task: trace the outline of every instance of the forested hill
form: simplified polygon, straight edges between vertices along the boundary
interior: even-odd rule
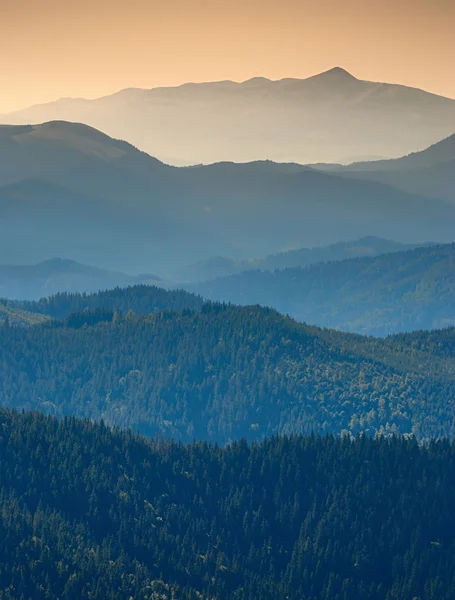
[[[11,325],[28,326],[39,324],[49,320],[44,314],[29,312],[17,307],[10,307],[2,303],[2,299],[0,297],[0,326],[6,323]]]
[[[444,327],[455,324],[455,243],[371,257],[351,259],[338,262],[322,263],[303,268],[285,269],[272,272],[248,271],[241,274],[185,287],[211,300],[228,301],[243,305],[258,304],[275,308],[300,320],[322,326],[372,335],[384,335],[406,331]]]
[[[249,446],[243,440],[221,448],[197,442],[184,447],[173,442],[148,442],[131,434],[111,430],[104,425],[70,419],[59,421],[37,414],[16,414],[0,410],[0,597],[4,600],[97,600],[134,598],[138,600],[279,600],[452,600],[455,596],[455,480],[455,447],[444,440],[420,447],[413,439],[306,437],[274,438]]]
[[[418,244],[405,244],[372,236],[367,236],[359,239],[345,242],[339,242],[325,246],[319,246],[312,248],[301,248],[278,253],[261,258],[247,259],[233,259],[222,257],[214,257],[189,266],[174,275],[174,280],[189,283],[201,282],[244,272],[250,270],[272,271],[278,269],[302,267],[324,262],[340,261],[346,259],[379,255],[408,250],[421,246],[430,246],[432,243]]]
[[[384,432],[414,433],[420,438],[454,434],[455,359],[452,353],[439,351],[442,340],[446,349],[453,347],[455,329],[381,340],[319,329],[294,322],[270,309],[206,304],[198,312],[186,309],[179,313],[167,311],[145,316],[128,313],[123,317],[107,309],[72,314],[64,321],[28,328],[5,326],[0,329],[0,405],[11,407],[42,410],[57,415],[72,415],[101,419],[120,427],[130,426],[150,436],[157,433],[183,440],[204,439],[222,443],[245,436],[250,439],[259,439],[276,433],[307,432]]]
[[[125,314],[129,311],[140,314],[156,313],[163,310],[170,310],[179,311],[185,308],[194,309],[200,309],[203,304],[203,300],[194,294],[179,290],[166,290],[155,286],[143,285],[136,285],[128,287],[102,291],[90,294],[80,293],[61,293],[36,301],[13,301],[3,300],[3,304],[16,308],[20,308],[33,313],[39,313],[57,319],[65,318],[70,314],[86,310],[109,309]]]

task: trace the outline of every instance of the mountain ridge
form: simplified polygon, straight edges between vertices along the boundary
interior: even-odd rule
[[[144,283],[165,286],[166,282],[155,275],[149,274],[134,276],[119,272],[82,264],[71,259],[55,257],[33,265],[0,265],[0,297],[21,300],[37,300],[58,293],[90,293],[114,287],[126,287]]]
[[[305,77],[286,77],[274,79],[258,75],[247,79],[238,81],[229,79],[225,80],[219,80],[203,81],[199,82],[191,81],[169,86],[137,87],[132,86],[120,89],[111,93],[93,98],[65,96],[46,102],[38,103],[25,108],[7,112],[0,115],[0,118],[13,114],[21,113],[31,108],[44,106],[64,101],[73,101],[92,102],[116,96],[120,94],[131,92],[151,92],[154,90],[173,90],[188,86],[203,86],[231,84],[237,86],[254,83],[278,84],[282,82],[300,82],[313,81],[318,78],[331,80],[332,76],[336,78],[342,76],[349,80],[376,85],[384,85],[402,88],[424,93],[450,102],[455,101],[452,97],[441,95],[426,89],[397,83],[383,82],[358,78],[346,69],[340,66],[335,66],[324,71]]]
[[[202,282],[254,269],[265,271],[306,266],[320,262],[339,261],[350,258],[366,256],[372,256],[410,249],[420,246],[432,245],[431,241],[420,244],[404,244],[375,236],[365,236],[356,240],[335,243],[327,246],[318,246],[310,248],[304,248],[292,249],[261,258],[241,259],[234,260],[226,257],[214,257],[186,267],[175,275],[174,279],[181,283]]]
[[[434,166],[438,164],[455,160],[455,133],[433,144],[424,150],[413,152],[405,156],[395,159],[384,160],[364,162],[356,162],[346,166],[343,170],[357,170],[362,167],[368,170],[372,170],[390,167],[394,169],[399,169],[405,166],[412,169]]]
[[[388,184],[407,192],[424,194],[428,197],[434,197],[450,203],[455,204],[455,133],[423,150],[395,159],[353,163],[347,166],[337,165],[313,165],[314,168],[342,176]]]
[[[451,241],[455,224],[455,208],[439,201],[399,191],[387,185],[346,178],[298,165],[260,162],[242,164],[224,163],[186,168],[168,166],[127,143],[77,124],[55,122],[51,124],[0,128],[0,205],[4,217],[0,223],[0,263],[26,264],[41,261],[53,256],[68,256],[79,262],[134,274],[153,272],[166,279],[178,268],[216,255],[237,257],[269,255],[285,248],[330,244],[336,241],[351,240],[367,234],[408,243],[418,240]],[[399,224],[404,218],[408,223],[405,231]],[[18,239],[25,239],[26,243],[18,245]]]
[[[427,146],[452,133],[455,120],[455,100],[407,86],[360,80],[340,67],[304,79],[286,78],[275,80],[257,77],[241,82],[222,81],[218,82],[186,83],[179,86],[144,89],[129,88],[92,100],[66,99],[36,106],[1,117],[3,121],[11,123],[34,123],[59,119],[84,122],[116,138],[125,139],[152,155],[162,159],[173,157],[174,164],[195,164],[231,160],[242,162],[264,159],[297,163],[337,162],[348,163],[366,156],[397,157]],[[417,119],[420,127],[414,127]]]
[[[119,427],[131,427],[148,436],[161,435],[184,441],[195,439],[224,443],[243,437],[257,441],[276,434],[319,433],[386,433],[415,434],[419,439],[454,434],[453,402],[449,402],[455,388],[455,327],[381,339],[323,329],[298,322],[269,308],[203,303],[197,297],[145,286],[123,290],[114,290],[89,297],[60,295],[33,306],[49,310],[45,314],[63,319],[29,328],[0,327],[0,375],[3,406],[18,409],[36,409],[59,416],[69,415],[100,420]],[[138,314],[137,306],[158,309],[151,314]],[[23,303],[25,310],[34,305]],[[169,303],[181,309],[177,313]],[[76,305],[79,312],[69,312]]]
[[[430,329],[455,325],[455,283],[453,277],[455,270],[455,243],[446,245],[425,247],[371,257],[360,257],[269,272],[252,270],[202,283],[184,285],[186,289],[213,301],[231,302],[240,305],[258,304],[272,307],[301,321],[313,323],[322,327],[328,327],[365,334],[381,336],[418,329]]]

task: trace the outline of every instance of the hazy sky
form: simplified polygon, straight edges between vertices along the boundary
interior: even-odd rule
[[[455,98],[455,0],[76,0],[0,0],[0,113],[65,96],[97,97],[127,87],[150,87],[179,84],[184,82],[227,79],[242,80],[255,76],[264,76],[274,79],[285,77],[305,77],[335,66],[342,66],[361,79],[403,83]]]

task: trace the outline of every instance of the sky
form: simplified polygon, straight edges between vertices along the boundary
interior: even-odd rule
[[[243,80],[257,76],[279,79],[285,77],[304,78],[339,65],[360,79],[400,83],[455,98],[455,0],[76,0],[0,0],[0,114],[62,97],[98,97],[129,87],[147,88],[179,84],[190,81]]]

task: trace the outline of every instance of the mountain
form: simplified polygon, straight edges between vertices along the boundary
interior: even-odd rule
[[[136,274],[152,272],[164,277],[187,265],[218,255],[231,257],[264,256],[294,247],[324,245],[369,235],[393,239],[405,243],[427,240],[438,242],[452,241],[455,227],[455,208],[439,201],[405,193],[382,184],[347,179],[300,166],[261,162],[246,164],[220,163],[205,167],[180,168],[169,167],[126,143],[111,138],[82,124],[54,122],[36,126],[0,127],[0,263],[14,265],[41,262],[56,256],[65,256],[83,264],[95,264],[102,268]]]
[[[455,324],[455,244],[421,248],[410,251],[313,265],[308,267],[279,270],[272,272],[252,271],[203,283],[189,285],[188,289],[212,300],[227,301],[242,305],[257,304],[273,307],[300,320],[323,326],[367,334],[382,335],[422,328],[431,329]]]
[[[242,440],[223,448],[195,442],[186,446],[145,439],[98,424],[68,418],[60,421],[37,414],[18,414],[0,410],[0,462],[0,584],[4,599],[29,598],[36,600],[104,600],[108,598],[218,600],[333,599],[450,600],[455,596],[454,487],[452,475],[455,461],[453,446],[443,440],[420,446],[412,439],[307,437],[275,438],[250,446]]]
[[[205,302],[201,298],[183,290],[168,290],[151,285],[142,284],[123,288],[118,288],[91,293],[73,293],[63,292],[47,297],[43,297],[38,301],[22,301],[3,299],[4,304],[7,308],[20,310],[54,319],[63,319],[74,313],[84,314],[101,310],[107,310],[113,313],[127,314],[131,311],[135,314],[152,314],[164,311],[200,310]]]
[[[408,192],[421,194],[455,204],[455,134],[422,151],[413,153],[398,159],[356,163],[344,167],[340,165],[336,166],[330,165],[317,167],[339,175],[385,183]]]
[[[168,309],[147,316],[123,311],[123,317],[110,306],[108,292],[97,296],[105,306],[69,314],[61,320],[26,328],[6,326],[0,328],[0,402],[4,407],[41,410],[58,416],[71,415],[103,421],[108,424],[135,429],[149,436],[158,435],[188,442],[194,439],[224,443],[244,437],[253,440],[273,435],[311,432],[330,433],[414,433],[419,439],[454,435],[455,351],[455,329],[418,333],[383,340],[316,328],[298,323],[269,309],[208,304],[175,312]],[[159,291],[144,287],[149,303]],[[167,306],[170,295],[164,291],[161,299]],[[142,294],[139,287],[136,293],[128,292],[133,300]]]
[[[103,289],[132,286],[142,282],[150,284],[166,284],[154,275],[132,276],[121,273],[80,264],[74,261],[56,258],[34,265],[8,266],[0,264],[0,297],[15,298],[26,300],[37,300],[61,292],[95,292]]]
[[[398,159],[384,160],[370,162],[356,163],[345,167],[346,170],[363,170],[368,171],[372,170],[387,171],[395,171],[421,169],[437,166],[437,165],[455,160],[455,134],[440,141],[420,152],[414,152]]]
[[[176,280],[182,282],[201,282],[231,275],[249,270],[258,269],[262,271],[272,271],[276,269],[281,269],[306,266],[321,262],[339,261],[349,258],[368,256],[375,256],[414,248],[418,245],[400,243],[372,236],[368,236],[357,240],[346,242],[340,242],[323,247],[307,248],[292,250],[268,256],[264,258],[248,259],[240,259],[236,260],[223,257],[214,257],[187,267],[183,269],[174,276]]]
[[[0,121],[10,124],[33,124],[56,120],[75,121],[85,123],[116,138],[124,139],[163,161],[181,165],[227,161],[246,162],[269,159],[279,162],[313,163],[320,162],[335,162],[348,163],[357,160],[369,160],[373,157],[397,157],[428,146],[455,132],[455,101],[416,89],[399,85],[361,81],[340,67],[303,80],[290,78],[274,81],[259,76],[241,83],[226,81],[207,83],[188,83],[174,88],[128,89],[94,100],[66,98],[3,116]]]

